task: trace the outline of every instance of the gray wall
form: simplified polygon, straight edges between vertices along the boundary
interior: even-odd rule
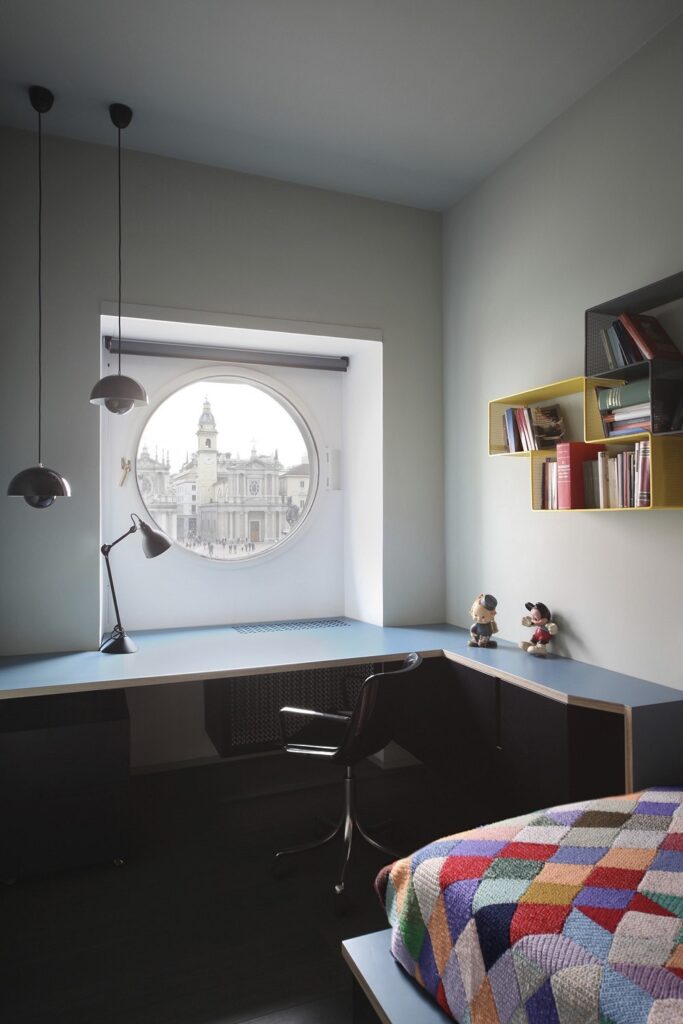
[[[529,635],[520,624],[524,600],[544,600],[555,613],[563,631],[557,648],[577,658],[683,688],[680,605],[683,570],[683,512],[550,514],[531,513],[527,460],[487,457],[487,404],[489,399],[583,373],[583,311],[588,307],[683,269],[683,24],[680,20],[531,142],[448,214],[445,229],[445,332],[447,603],[449,621],[469,626],[468,607],[482,589],[499,597],[501,635],[516,641]]]
[[[439,620],[444,611],[440,216],[426,212],[135,153],[124,154],[124,297],[129,303],[337,324],[374,326],[384,331],[384,609],[387,623]],[[42,513],[30,509],[19,499],[2,498],[0,630],[3,653],[92,648],[98,640],[99,519],[98,410],[88,404],[89,391],[99,375],[99,304],[115,298],[115,151],[110,148],[47,137],[44,150],[45,202],[44,322],[45,328],[45,463],[62,471],[72,483],[73,497]],[[0,409],[0,481],[35,461],[35,347],[36,329],[35,216],[35,134],[4,130],[0,134],[0,222],[3,226],[4,267],[0,276],[0,302],[3,361]]]

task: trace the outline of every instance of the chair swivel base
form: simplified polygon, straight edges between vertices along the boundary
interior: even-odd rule
[[[356,815],[354,795],[355,781],[351,768],[347,766],[344,784],[344,811],[340,820],[323,838],[277,852],[274,859],[274,874],[278,877],[283,858],[323,847],[333,841],[340,833],[343,837],[343,847],[342,860],[338,880],[334,886],[334,894],[338,897],[343,896],[345,889],[345,877],[350,859],[354,831],[372,847],[394,859],[401,855],[394,850],[385,846],[369,835],[361,825]]]

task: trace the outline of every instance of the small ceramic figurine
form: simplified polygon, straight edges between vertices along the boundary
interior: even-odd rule
[[[492,635],[499,631],[495,619],[497,604],[497,600],[493,595],[481,593],[475,600],[470,610],[470,614],[475,621],[470,629],[470,638],[468,642],[468,646],[489,647],[493,648],[497,647],[496,641],[491,639]]]
[[[551,621],[552,617],[551,613],[547,606],[541,602],[532,603],[527,601],[524,606],[530,614],[523,616],[521,621],[523,626],[535,628],[530,641],[520,641],[519,647],[530,654],[544,656],[547,652],[547,647],[552,637],[556,635],[558,631],[557,625]]]

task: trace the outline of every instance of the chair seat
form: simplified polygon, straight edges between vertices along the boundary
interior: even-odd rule
[[[352,836],[356,835],[385,855],[394,858],[395,853],[371,837],[361,826],[355,811],[355,789],[354,766],[364,758],[383,748],[392,739],[395,704],[401,700],[401,689],[398,678],[419,667],[422,657],[415,651],[383,671],[374,673],[365,680],[351,712],[326,712],[289,706],[280,708],[279,722],[284,748],[288,753],[325,759],[344,766],[344,805],[342,817],[336,826],[321,839],[276,852],[273,871],[279,876],[285,858],[325,846],[339,836],[343,839],[343,859],[334,889],[336,908],[341,911],[345,894],[345,876],[351,854]]]
[[[288,736],[287,748],[305,746],[324,748],[331,747],[336,749],[340,746],[348,728],[348,721],[321,719],[309,720],[309,721],[298,730]]]

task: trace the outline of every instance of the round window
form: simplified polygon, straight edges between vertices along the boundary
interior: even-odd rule
[[[178,389],[152,412],[140,436],[136,462],[136,475],[141,498],[151,518],[174,541],[197,555],[219,561],[245,560],[285,542],[298,529],[310,509],[316,493],[318,468],[315,444],[302,415],[280,394],[263,384],[240,377],[222,376],[203,379]]]

